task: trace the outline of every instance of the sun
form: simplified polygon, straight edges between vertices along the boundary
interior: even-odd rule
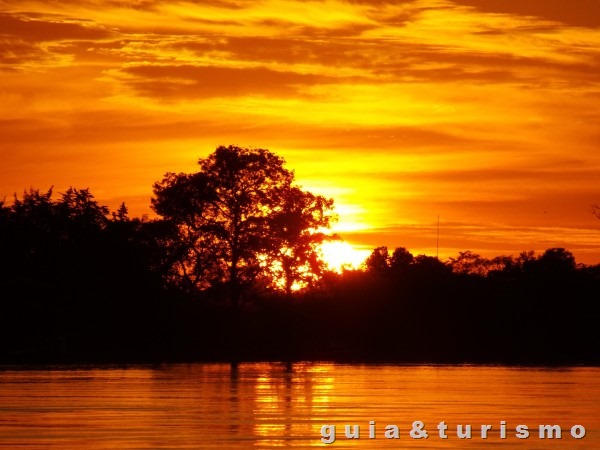
[[[368,250],[357,249],[347,242],[343,241],[324,242],[321,247],[323,258],[329,269],[340,273],[344,268],[356,269],[361,265],[370,253]]]

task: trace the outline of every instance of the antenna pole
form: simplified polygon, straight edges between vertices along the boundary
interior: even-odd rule
[[[438,213],[437,222],[437,229],[436,248],[436,258],[439,259],[438,254],[439,256],[439,230],[440,220],[439,215]]]

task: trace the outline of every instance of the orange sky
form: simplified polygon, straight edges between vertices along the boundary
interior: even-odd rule
[[[148,214],[152,183],[168,171],[196,171],[196,161],[222,144],[267,148],[284,157],[302,185],[313,192],[335,197],[340,219],[336,230],[356,248],[405,246],[414,253],[435,254],[437,218],[440,214],[440,256],[447,257],[467,249],[489,256],[561,246],[573,251],[579,262],[600,263],[600,221],[592,213],[592,205],[600,203],[600,2],[596,0],[403,0],[301,1],[211,0],[203,2],[88,0],[0,1],[0,198],[33,186],[62,192],[69,186],[88,187],[101,203],[114,207],[124,200],[134,215]]]

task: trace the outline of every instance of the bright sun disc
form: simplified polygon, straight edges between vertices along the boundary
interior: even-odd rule
[[[329,268],[330,269],[338,272],[342,271],[344,267],[349,268],[358,268],[364,261],[369,254],[369,250],[360,250],[356,249],[349,243],[342,241],[336,241],[332,242],[326,242],[321,245],[324,260]]]

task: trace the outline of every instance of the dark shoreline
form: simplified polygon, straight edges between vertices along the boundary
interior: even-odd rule
[[[17,371],[64,370],[121,369],[145,367],[150,368],[161,368],[184,365],[229,365],[233,367],[256,364],[270,364],[283,366],[329,364],[336,366],[379,366],[402,367],[453,367],[457,368],[466,367],[527,369],[562,370],[585,368],[599,368],[600,364],[556,363],[545,364],[541,363],[447,363],[425,362],[375,361],[341,360],[296,360],[292,361],[276,360],[247,360],[235,362],[220,360],[182,360],[180,361],[148,361],[126,362],[89,361],[85,362],[56,362],[0,363],[0,372]]]
[[[180,224],[167,219],[153,220],[129,218],[124,204],[114,213],[96,202],[89,190],[70,189],[54,201],[51,189],[45,193],[33,188],[10,206],[0,203],[0,364],[110,364],[219,361],[323,361],[416,364],[485,364],[559,366],[600,365],[600,266],[578,265],[572,253],[563,248],[550,248],[538,256],[533,251],[487,259],[468,251],[446,261],[427,255],[413,255],[405,248],[376,247],[362,268],[335,272],[325,270],[317,254],[305,285],[283,287],[275,281],[300,276],[294,261],[287,261],[289,274],[282,278],[266,272],[259,262],[260,248],[236,246],[249,259],[241,265],[241,253],[231,262],[225,234],[215,241],[212,227],[193,237],[226,260],[214,267],[215,253],[198,253],[199,262],[211,263],[203,268],[185,263],[193,246],[186,239]],[[262,234],[271,236],[278,220],[304,231],[306,223],[297,217],[289,222],[276,214],[277,220],[258,222]],[[252,152],[234,148],[218,150],[245,159]],[[189,210],[185,195],[172,198],[177,205]],[[273,249],[287,248],[283,242],[271,242]],[[184,276],[195,267],[194,280]]]

